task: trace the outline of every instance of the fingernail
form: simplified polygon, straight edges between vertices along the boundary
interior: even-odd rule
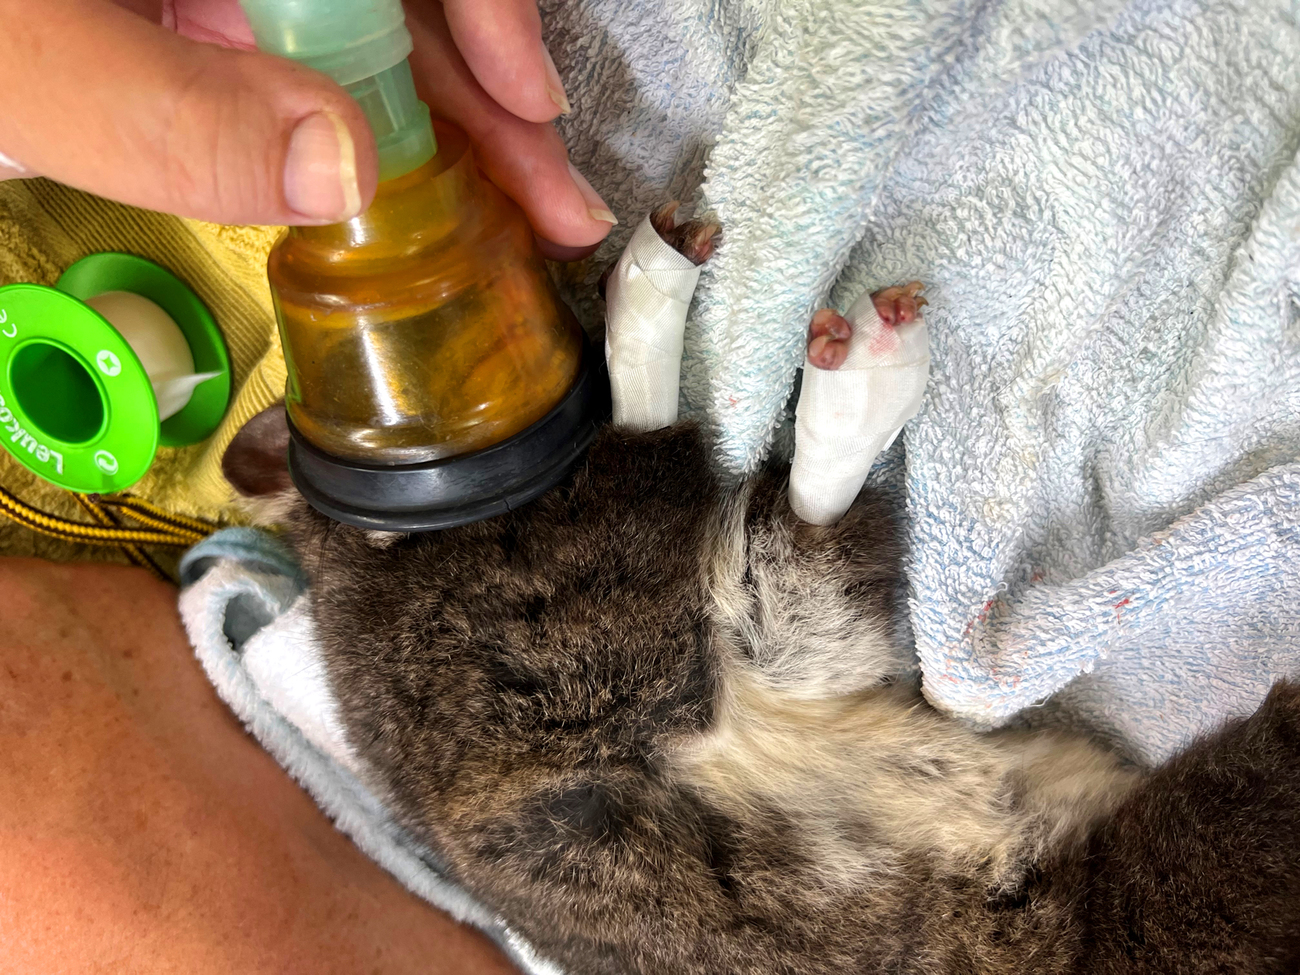
[[[0,167],[4,167],[12,170],[17,174],[25,174],[30,171],[21,163],[4,153],[0,153]]]
[[[294,129],[290,140],[284,175],[284,191],[286,202],[291,209],[308,219],[324,221],[342,221],[358,215],[362,207],[357,179],[355,146],[350,132],[341,118],[330,113],[320,112],[304,118]]]
[[[548,77],[548,82],[546,88],[549,97],[559,109],[562,115],[567,115],[571,113],[572,109],[556,67],[548,49],[543,42],[543,55]]]
[[[619,222],[615,216],[608,208],[603,200],[587,180],[570,162],[568,166],[571,177],[588,205],[588,213],[593,219],[615,225]]]

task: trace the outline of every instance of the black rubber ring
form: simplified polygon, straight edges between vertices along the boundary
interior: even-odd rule
[[[290,422],[289,469],[294,484],[312,506],[334,520],[357,527],[382,531],[409,532],[443,529],[478,521],[517,509],[561,482],[580,459],[611,412],[609,385],[602,354],[587,341],[574,387],[550,413],[523,431],[502,442],[476,452],[413,465],[373,466],[334,457],[309,444]]]

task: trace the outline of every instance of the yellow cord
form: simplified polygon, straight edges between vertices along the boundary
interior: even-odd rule
[[[148,570],[156,577],[164,581],[169,580],[161,566],[138,545],[124,543],[121,547],[129,561]],[[74,493],[74,498],[99,524],[115,527],[120,527],[120,521],[116,516],[95,503],[90,496]]]
[[[77,501],[98,524],[90,525],[46,513],[27,504],[6,489],[0,486],[0,513],[34,531],[63,540],[98,545],[120,546],[131,561],[148,569],[161,577],[166,578],[160,567],[139,547],[143,545],[176,548],[187,548],[213,533],[217,526],[198,519],[172,514],[140,498],[125,496],[108,498],[97,495],[73,494]],[[123,527],[116,513],[125,514],[145,527],[139,528]]]
[[[215,526],[203,520],[166,512],[151,503],[129,495],[123,495],[114,498],[92,495],[90,497],[102,506],[124,510],[140,521],[158,527],[168,527],[181,531],[187,531],[196,535],[196,541],[214,532]]]

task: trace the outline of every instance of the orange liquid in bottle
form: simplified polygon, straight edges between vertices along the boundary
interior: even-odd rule
[[[438,154],[417,170],[381,184],[372,207],[351,222],[321,227],[290,228],[271,251],[268,268],[289,375],[286,403],[292,422],[309,442],[336,457],[379,465],[417,463],[479,450],[508,438],[545,416],[568,393],[577,375],[583,346],[581,327],[555,291],[522,211],[478,171],[466,138],[459,130],[438,124]]]

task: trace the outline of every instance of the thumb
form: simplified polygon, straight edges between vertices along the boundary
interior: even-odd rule
[[[105,0],[0,0],[0,23],[7,37],[6,56],[0,59],[0,149],[0,163],[131,205],[223,223],[282,224],[327,224],[352,217],[370,203],[378,174],[373,136],[359,106],[330,79],[281,58],[198,43],[176,35]]]

